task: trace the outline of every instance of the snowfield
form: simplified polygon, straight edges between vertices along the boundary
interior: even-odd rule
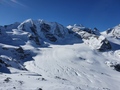
[[[104,53],[93,50],[89,48],[83,44],[76,44],[72,45],[50,45],[49,47],[45,48],[40,48],[36,49],[36,50],[32,48],[33,52],[37,53],[38,54],[32,58],[35,60],[28,61],[24,63],[25,68],[29,71],[25,71],[17,70],[12,68],[8,68],[11,70],[11,74],[7,74],[3,73],[0,74],[0,89],[3,90],[7,89],[10,90],[16,89],[19,90],[36,90],[40,88],[43,90],[50,90],[48,89],[57,90],[119,90],[120,88],[119,84],[120,82],[120,72],[115,71],[114,68],[108,67],[105,62],[108,61],[113,61],[118,60],[117,57],[113,57],[113,56],[108,54],[111,52],[106,52]],[[9,77],[11,78],[7,81],[4,80],[7,78]]]
[[[100,53],[96,51],[89,49],[87,46],[79,44],[75,44],[73,45],[62,45],[64,46],[57,45],[53,45],[52,44],[50,48],[41,48],[38,56],[34,57],[35,61],[25,63],[27,69],[32,71],[33,72],[41,74],[52,81],[54,81],[51,83],[56,83],[58,84],[56,85],[53,84],[52,89],[59,90],[64,90],[62,89],[69,90],[107,90],[111,89],[111,90],[120,88],[119,85],[120,81],[116,78],[120,78],[117,74],[119,74],[119,72],[115,72],[106,66],[105,61],[107,61],[108,58],[105,57]],[[51,87],[51,84],[50,86],[48,89],[52,88]],[[113,73],[115,74],[110,74]],[[60,83],[60,87],[59,85]],[[114,83],[114,87],[113,85]],[[57,82],[56,81],[57,79]],[[61,85],[62,84],[64,85]],[[57,86],[59,87],[56,87]]]
[[[89,32],[90,29],[87,29],[82,26],[74,26],[77,31],[77,33],[70,31],[66,28],[56,23],[50,23],[42,21],[33,21],[30,19],[22,23],[21,23],[17,30],[16,25],[12,27],[12,31],[9,25],[4,33],[4,27],[1,27],[0,30],[2,33],[0,37],[4,37],[4,40],[0,40],[0,90],[120,90],[120,38],[114,38],[108,35],[104,32],[99,35]],[[86,33],[87,40],[81,36],[78,36],[80,32],[83,37]],[[113,47],[111,48],[106,48],[107,45]],[[103,51],[99,50],[102,46]],[[40,24],[43,27],[39,27]],[[73,28],[70,25],[69,28]],[[72,33],[73,34],[69,34],[69,32]]]

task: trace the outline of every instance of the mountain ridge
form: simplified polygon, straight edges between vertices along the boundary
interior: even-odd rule
[[[26,20],[22,23],[21,24],[17,23],[16,22],[14,27],[14,24],[8,25],[4,26],[4,29],[8,28],[9,27],[10,27],[9,30],[11,30],[11,25],[12,25],[12,26],[16,32],[19,31],[25,31],[30,34],[27,37],[30,39],[28,40],[32,40],[38,45],[39,45],[45,41],[49,42],[50,40],[50,44],[52,42],[60,41],[58,39],[62,40],[64,38],[68,38],[68,37],[70,38],[72,33],[74,33],[74,35],[80,37],[81,39],[85,39],[82,41],[86,42],[87,40],[87,43],[91,43],[92,39],[95,38],[96,38],[96,43],[99,43],[96,45],[92,46],[92,45],[93,43],[90,45],[88,45],[93,47],[92,48],[100,50],[101,49],[101,50],[110,49],[111,47],[109,43],[105,43],[106,42],[108,42],[106,38],[103,39],[105,40],[99,39],[99,35],[100,37],[101,38],[99,30],[98,31],[96,27],[94,30],[93,30],[89,28],[87,28],[82,25],[77,25],[64,27],[64,26],[58,23],[54,22],[49,22],[41,20],[40,19],[36,20],[29,19],[27,20]],[[102,47],[106,47],[107,48],[100,48]],[[99,42],[105,42],[103,43],[103,44]],[[15,25],[17,24],[18,26]],[[72,28],[69,28],[70,27]],[[103,41],[100,41],[101,40]]]

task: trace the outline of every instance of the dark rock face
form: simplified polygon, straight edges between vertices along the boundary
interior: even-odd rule
[[[30,35],[28,36],[29,40],[30,40],[34,41],[37,45],[41,45],[39,38],[40,37],[38,37],[34,35]]]
[[[41,26],[41,31],[42,31],[46,38],[52,42],[58,41],[57,40],[57,38],[50,32],[51,28],[50,25],[44,23],[42,24],[41,24],[40,28]]]
[[[61,37],[61,38],[64,37],[64,34],[62,34],[62,32],[60,31],[59,25],[56,23],[56,27],[54,31],[55,35],[57,35],[58,37]],[[63,30],[65,28],[61,25]],[[64,31],[63,31],[64,32]]]
[[[53,25],[48,24],[44,22],[40,24],[42,25],[39,27],[41,27],[41,31],[42,31],[46,38],[52,42],[56,42],[58,39],[59,38],[64,38],[66,34],[65,32],[69,33],[68,32],[68,29],[63,26],[62,25],[55,22],[55,23],[52,22],[51,24]]]
[[[65,28],[61,25],[59,28],[59,25],[56,23],[54,23],[54,26],[52,26],[48,25],[50,24],[42,23],[40,27],[41,27],[41,31],[42,31],[46,38],[52,42],[56,42],[58,40],[57,37],[62,38],[64,38],[64,33],[63,35],[60,29],[61,26],[63,30],[63,33]],[[54,28],[52,33],[51,31],[53,30],[51,28],[53,27]]]
[[[36,31],[35,27],[30,27],[31,31],[36,35],[37,35],[37,31]]]
[[[42,23],[44,24],[41,24],[40,28],[41,26],[41,31],[44,32],[49,32],[51,28],[48,24]]]
[[[23,31],[26,31],[24,23],[23,25],[21,25]]]
[[[107,30],[106,33],[109,34],[112,30],[112,28],[111,28]]]
[[[100,49],[98,50],[102,51],[107,50],[111,50],[112,48],[112,47],[108,40],[106,39],[101,42],[102,44]]]
[[[45,37],[49,39],[49,40],[53,42],[57,41],[57,38],[52,34],[46,34]]]
[[[9,69],[7,68],[10,67],[12,66],[3,60],[2,59],[1,57],[0,59],[0,72],[6,73],[10,73]]]
[[[1,59],[0,60],[0,66],[2,66],[2,65],[7,67],[12,66],[8,64]]]
[[[19,53],[24,53],[24,51],[22,47],[20,47],[15,50]]]
[[[17,57],[21,60],[23,60],[29,56],[30,54],[31,53],[27,53],[22,49],[24,48],[20,47],[16,49],[15,48],[15,52],[13,52],[16,56]]]
[[[100,33],[98,29],[96,27],[95,29],[94,27],[93,34],[98,35],[100,35]]]
[[[115,70],[120,72],[120,64],[116,64],[118,65],[114,65],[114,68]]]

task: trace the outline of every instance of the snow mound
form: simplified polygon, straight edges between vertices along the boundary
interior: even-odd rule
[[[116,50],[114,53],[115,57],[120,58],[120,50]]]

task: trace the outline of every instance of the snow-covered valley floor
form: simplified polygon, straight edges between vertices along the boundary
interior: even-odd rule
[[[15,90],[13,89],[20,90],[120,90],[120,72],[118,72],[113,68],[106,65],[106,62],[113,61],[118,61],[119,59],[118,57],[114,56],[115,55],[110,53],[114,53],[114,51],[98,52],[100,51],[90,49],[88,46],[83,43],[78,43],[80,44],[66,45],[52,45],[52,44],[48,47],[35,48],[28,46],[30,45],[22,46],[24,49],[28,49],[28,47],[37,55],[32,58],[35,60],[31,60],[24,63],[25,67],[28,71],[15,69],[15,68],[8,67],[11,71],[11,74],[1,73],[0,76],[0,90]]]

